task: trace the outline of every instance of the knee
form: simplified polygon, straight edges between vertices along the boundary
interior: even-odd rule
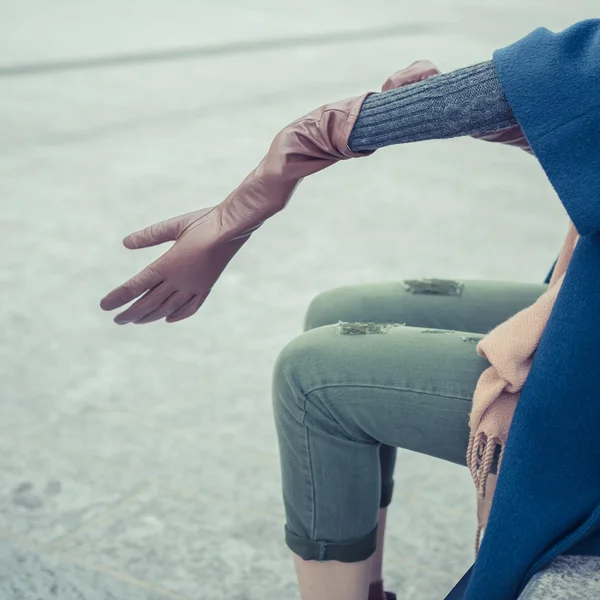
[[[324,337],[328,337],[332,332],[327,328],[304,333],[287,344],[280,353],[274,365],[272,384],[272,395],[275,420],[279,423],[284,417],[292,417],[297,421],[303,421],[306,408],[306,395],[310,390],[319,385],[323,371],[323,365],[326,353],[323,351],[325,343]]]
[[[294,339],[285,346],[280,352],[276,360],[273,371],[273,379],[272,381],[274,402],[283,401],[291,395],[298,401],[296,397],[304,395],[306,375],[311,371],[312,358],[314,346],[308,338],[308,334],[306,333]]]
[[[310,304],[307,310],[304,323],[304,330],[308,331],[322,326],[334,324],[341,320],[349,320],[340,317],[347,312],[347,306],[349,301],[348,286],[331,289],[322,293],[315,297]]]

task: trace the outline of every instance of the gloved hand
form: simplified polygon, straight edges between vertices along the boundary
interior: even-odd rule
[[[441,71],[431,62],[426,60],[422,60],[414,63],[404,69],[393,74],[383,85],[382,91],[387,91],[418,82],[441,73]],[[527,140],[520,126],[516,125],[499,131],[481,134],[473,136],[474,139],[491,142],[499,143],[520,148],[533,155],[533,153]]]
[[[348,146],[348,139],[367,93],[359,97],[351,98],[323,106],[287,126],[275,138],[267,154],[255,170],[219,205],[196,211],[155,224],[125,238],[124,245],[131,249],[143,248],[171,241],[176,242],[165,254],[134,277],[105,296],[101,302],[101,309],[115,310],[145,294],[131,306],[115,317],[115,323],[147,323],[165,318],[167,322],[175,322],[193,315],[200,307],[228,263],[256,229],[268,218],[284,208],[302,178],[348,158],[366,156],[372,153],[353,153]]]

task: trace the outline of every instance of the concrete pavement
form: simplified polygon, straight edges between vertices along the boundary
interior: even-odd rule
[[[124,234],[161,219],[220,201],[260,159],[274,134],[286,123],[324,102],[376,88],[394,71],[419,58],[430,58],[447,70],[482,59],[540,24],[558,28],[594,14],[592,0],[563,3],[424,0],[409,7],[389,0],[277,2],[273,0],[206,2],[55,2],[0,0],[0,178],[1,220],[0,453],[0,599],[252,600],[297,597],[289,555],[284,547],[278,464],[269,393],[271,368],[279,350],[301,330],[303,314],[314,294],[339,285],[425,276],[542,281],[560,245],[567,224],[563,210],[533,159],[516,151],[462,140],[389,148],[364,161],[340,165],[304,182],[287,210],[267,223],[227,270],[201,312],[181,324],[118,327],[98,307],[99,299],[163,250],[125,251],[119,243]],[[441,599],[472,561],[475,495],[466,469],[402,451],[398,460],[396,497],[390,517],[386,580],[403,600]]]

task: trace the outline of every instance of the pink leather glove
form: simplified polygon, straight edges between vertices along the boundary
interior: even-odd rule
[[[165,318],[167,322],[175,322],[193,315],[203,303],[215,283],[229,262],[254,231],[268,218],[284,208],[302,178],[348,158],[366,156],[372,153],[353,153],[348,146],[348,139],[367,93],[359,97],[351,98],[323,106],[290,124],[277,135],[264,159],[222,203],[161,222],[127,236],[123,243],[129,249],[144,248],[171,241],[175,243],[165,254],[138,274],[103,298],[100,307],[105,310],[117,309],[141,296],[135,303],[114,318],[117,324],[133,323],[142,324]]]
[[[441,71],[431,62],[426,60],[422,60],[414,63],[408,67],[392,75],[383,85],[382,91],[387,91],[418,82],[441,73]],[[533,155],[533,153],[524,134],[519,126],[517,125],[499,131],[481,134],[472,137],[484,141],[499,143],[519,148]]]

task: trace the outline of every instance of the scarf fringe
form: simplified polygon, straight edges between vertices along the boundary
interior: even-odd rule
[[[493,437],[489,438],[484,432],[480,432],[475,436],[470,436],[467,452],[467,465],[471,473],[473,481],[477,490],[478,501],[482,501],[486,495],[487,489],[487,481],[493,466],[497,447],[501,447],[497,467],[497,472],[499,472],[504,454],[504,441],[498,437]],[[476,532],[475,545],[475,558],[478,554],[484,529],[480,523]]]
[[[471,473],[473,481],[476,487],[479,498],[484,498],[486,491],[487,479],[494,465],[494,459],[496,455],[497,447],[501,447],[498,461],[497,470],[499,473],[504,453],[504,441],[498,437],[489,438],[484,432],[480,432],[475,436],[470,438],[467,451],[467,465]]]

